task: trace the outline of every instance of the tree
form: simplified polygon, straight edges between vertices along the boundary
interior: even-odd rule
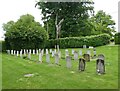
[[[14,21],[9,21],[9,23],[8,21],[6,25],[4,22],[2,27],[4,31],[6,31],[10,29],[15,23]]]
[[[25,49],[34,48],[38,48],[42,47],[40,48],[44,47],[45,43],[48,38],[47,32],[45,30],[39,23],[35,21],[33,16],[29,14],[25,15],[22,15],[18,21],[17,22],[16,21],[14,25],[9,28],[7,28],[8,30],[6,32],[5,37],[5,41],[10,44],[11,48],[14,49],[19,50],[24,48]]]
[[[84,21],[88,19],[89,15],[89,12],[87,11],[93,11],[93,5],[92,7],[93,2],[37,2],[36,6],[39,6],[39,9],[43,10],[42,11],[43,16],[42,20],[43,19],[46,30],[48,30],[48,31],[50,38],[55,38],[55,36],[57,34],[57,29],[56,24],[55,22],[57,21],[58,23],[63,20],[64,20],[61,24],[61,29],[59,33],[59,36],[62,37],[75,36],[79,36],[80,34],[81,28],[80,30],[80,25],[84,23]],[[53,32],[54,30],[55,32]],[[55,33],[56,33],[56,34],[53,34]]]
[[[91,30],[92,28],[92,34],[96,34],[107,33],[112,36],[113,34],[114,32],[115,34],[115,29],[114,24],[115,26],[115,21],[111,19],[113,18],[108,14],[107,14],[101,10],[99,11],[98,11],[96,15],[90,18],[90,20],[89,20],[92,26]]]

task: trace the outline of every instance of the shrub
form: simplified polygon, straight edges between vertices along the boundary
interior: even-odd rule
[[[0,52],[6,52],[6,45],[5,41],[0,41]]]
[[[82,37],[74,37],[60,38],[58,43],[60,46],[60,48],[79,48],[84,46],[82,45],[87,45],[87,47],[90,46],[95,46],[93,47],[105,45],[109,43],[110,37],[108,34],[99,34],[101,35],[97,35]],[[55,40],[48,40],[48,42],[46,46],[48,48],[54,47],[54,45],[55,45],[57,41]]]
[[[120,33],[116,33],[114,37],[115,39],[115,44],[120,44]]]

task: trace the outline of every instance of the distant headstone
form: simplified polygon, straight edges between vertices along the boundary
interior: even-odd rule
[[[39,56],[39,62],[42,62],[42,53],[40,51]]]
[[[26,51],[27,55],[28,53],[28,48]]]
[[[42,52],[42,57],[44,54],[44,50],[43,48],[41,54]]]
[[[26,52],[24,48],[24,56],[26,56]]]
[[[93,51],[94,56],[96,56],[96,48],[94,48]]]
[[[33,54],[35,54],[35,50],[33,48]]]
[[[39,49],[39,54],[41,51],[41,49]]]
[[[71,62],[72,57],[68,56],[66,56],[66,64],[67,68],[71,68],[72,65]]]
[[[48,54],[46,54],[46,62],[49,63],[50,63],[50,55]]]
[[[59,59],[61,59],[61,51],[58,51]]]
[[[19,56],[19,51],[17,51],[17,56]]]
[[[74,51],[74,60],[78,60],[78,52],[76,51]]]
[[[79,50],[79,55],[82,56],[82,50]]]
[[[85,69],[85,59],[81,58],[79,60],[79,69],[80,71],[84,71]]]
[[[16,55],[16,50],[14,50],[14,55]]]
[[[10,50],[6,50],[8,54],[10,54]]]
[[[72,55],[74,55],[74,49],[72,49]]]
[[[54,51],[55,54],[57,52],[55,48]]]
[[[36,54],[38,55],[39,54],[39,50],[36,50]]]
[[[50,53],[52,53],[52,49],[50,49]]]
[[[28,55],[28,59],[31,59],[31,52],[29,50]]]
[[[22,59],[22,49],[20,52],[20,56]]]
[[[57,48],[55,44],[55,50]]]
[[[89,62],[90,60],[90,55],[88,54],[84,54],[83,56],[85,60],[85,61]]]
[[[57,49],[59,52],[59,45],[57,45]]]
[[[52,53],[52,57],[54,57],[55,52],[53,50]]]
[[[65,51],[65,59],[67,55],[68,56],[69,56],[69,52],[67,48]]]
[[[46,49],[46,54],[48,54],[48,49]]]
[[[56,52],[55,57],[55,64],[59,64],[59,56]]]
[[[98,74],[104,74],[105,72],[105,67],[104,60],[102,59],[97,59],[96,64],[96,70]]]
[[[11,50],[11,55],[13,55],[13,50]]]
[[[83,48],[87,48],[86,45],[83,45]]]
[[[93,49],[93,46],[89,46],[89,49]]]

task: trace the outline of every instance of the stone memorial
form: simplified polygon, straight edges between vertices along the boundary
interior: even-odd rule
[[[96,62],[96,68],[97,74],[104,74],[105,72],[105,67],[104,60],[100,58],[101,59],[98,58]]]
[[[87,46],[85,45],[83,45],[83,48],[87,48]]]
[[[78,52],[76,51],[74,51],[74,60],[78,60]]]
[[[68,56],[66,56],[66,66],[67,68],[71,68],[72,65],[71,62],[72,57]]]
[[[79,55],[82,56],[82,50],[79,50]]]
[[[61,51],[58,51],[59,59],[61,59]]]
[[[59,45],[57,45],[57,49],[59,52]]]
[[[24,48],[24,56],[26,56],[26,52]]]
[[[54,57],[54,53],[55,54],[53,50],[52,52],[52,57]]]
[[[11,50],[11,55],[13,55],[13,50]]]
[[[17,51],[17,56],[19,56],[19,51]]]
[[[39,55],[39,50],[36,50],[36,54]]]
[[[16,55],[16,50],[14,50],[14,55]]]
[[[46,62],[49,63],[50,63],[50,55],[48,54],[46,54]]]
[[[90,55],[88,54],[84,54],[83,56],[86,62],[90,62]]]
[[[46,49],[46,54],[48,54],[48,49]]]
[[[74,49],[72,49],[72,55],[74,55]]]
[[[105,60],[105,58],[103,54],[99,54],[98,57],[98,59]]]
[[[6,50],[8,54],[10,54],[10,50]]]
[[[67,48],[65,51],[65,59],[67,55],[68,56],[69,56],[69,52]]]
[[[85,69],[85,63],[86,65],[85,60],[86,59],[80,58],[79,61],[79,69],[80,71],[84,71]]]
[[[43,63],[42,62],[42,53],[40,51],[39,56],[39,62]]]
[[[20,56],[22,59],[22,49],[20,52]]]
[[[50,53],[52,53],[52,49],[50,49]]]
[[[56,52],[54,56],[55,56],[55,64],[59,64],[59,56]]]
[[[33,48],[33,54],[35,54],[35,50]]]
[[[41,54],[42,52],[42,57],[44,54],[44,50],[43,48]]]

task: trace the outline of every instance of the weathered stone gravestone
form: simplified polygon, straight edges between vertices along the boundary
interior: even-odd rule
[[[41,54],[42,52],[42,57],[44,54],[44,50],[43,48]]]
[[[79,55],[82,56],[82,50],[79,50]]]
[[[22,49],[20,52],[20,56],[22,59]]]
[[[11,55],[13,55],[13,50],[11,50]]]
[[[105,58],[103,54],[99,54],[98,57],[98,59],[105,60]]]
[[[65,51],[65,59],[67,55],[68,56],[69,56],[69,52],[67,48]]]
[[[72,49],[72,55],[74,55],[74,49]]]
[[[19,56],[19,51],[17,51],[17,56]]]
[[[33,48],[33,54],[35,54],[35,50]]]
[[[54,51],[55,54],[57,52],[55,48]]]
[[[28,54],[28,59],[31,59],[31,51],[29,51]]]
[[[16,55],[16,50],[14,50],[14,55]]]
[[[87,46],[85,45],[83,45],[83,48],[87,48]]]
[[[40,51],[39,56],[39,62],[43,63],[42,62],[42,53]]]
[[[105,67],[104,60],[100,58],[101,59],[98,58],[96,62],[96,70],[98,74],[104,74],[105,72]]]
[[[71,68],[72,65],[71,62],[72,57],[68,56],[66,56],[66,66],[67,68]]]
[[[54,53],[55,54],[53,50],[52,52],[52,57],[54,57]]]
[[[50,49],[50,53],[52,53],[52,49]]]
[[[76,51],[74,51],[74,60],[78,60],[78,52]]]
[[[26,52],[24,48],[24,56],[26,56]]]
[[[46,54],[48,54],[48,49],[46,49]]]
[[[28,54],[28,50],[26,50],[27,55]]]
[[[36,54],[38,55],[39,54],[39,50],[36,50]]]
[[[58,51],[59,59],[61,59],[61,51]]]
[[[59,52],[59,45],[57,45],[57,49]]]
[[[85,63],[86,65],[85,60],[86,59],[80,58],[79,61],[79,69],[80,71],[84,71],[85,69]]]
[[[89,49],[93,49],[93,46],[89,46]]]
[[[90,60],[90,55],[88,54],[84,54],[83,56],[85,60],[85,61],[89,62]]]
[[[59,56],[56,52],[55,57],[55,64],[59,64]]]
[[[39,54],[41,51],[41,49],[39,49]]]
[[[49,63],[50,63],[50,55],[48,54],[46,54],[46,62]]]
[[[10,54],[10,50],[6,50],[8,54]]]

